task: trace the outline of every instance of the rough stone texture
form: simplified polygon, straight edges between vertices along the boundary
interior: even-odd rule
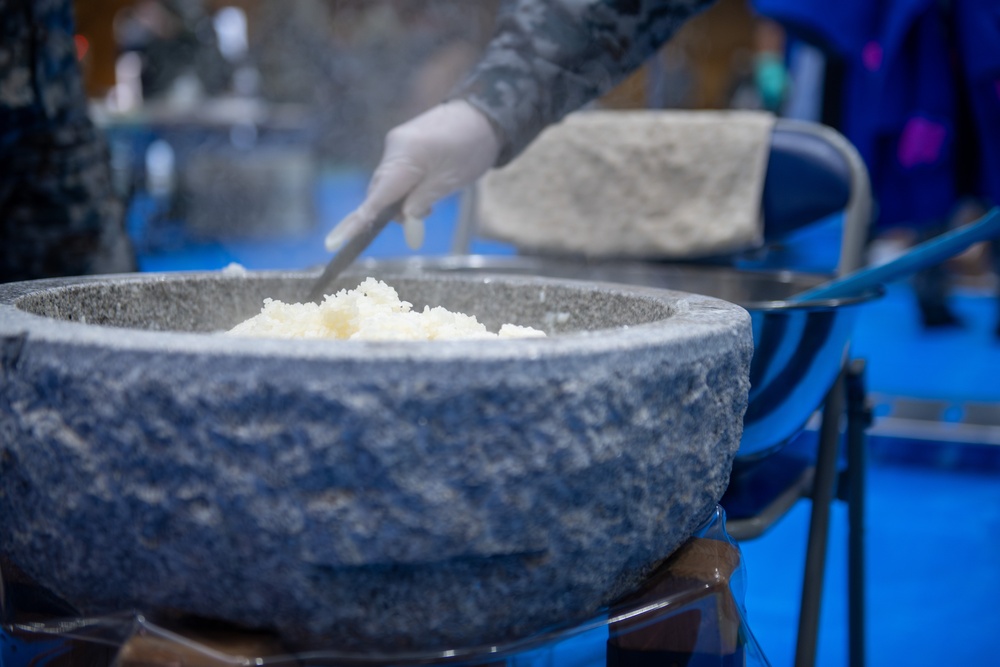
[[[774,120],[773,115],[761,111],[589,110],[572,115],[546,129],[518,158],[503,168],[490,171],[478,184],[476,216],[479,234],[511,243],[524,252],[587,258],[678,258],[683,260],[736,253],[762,245],[761,199]]]
[[[0,552],[85,614],[131,609],[177,611],[277,630],[290,640],[355,650],[445,647],[508,640],[587,616],[630,589],[709,517],[722,494],[740,438],[752,345],[748,313],[723,301],[676,292],[510,276],[398,276],[387,279],[406,300],[475,314],[493,330],[505,321],[546,329],[549,339],[386,343],[239,339],[212,334],[256,313],[264,296],[297,301],[308,289],[314,274],[206,273],[42,281],[0,286]],[[354,288],[362,276],[347,276],[339,286]]]

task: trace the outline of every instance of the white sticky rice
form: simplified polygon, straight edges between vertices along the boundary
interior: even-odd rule
[[[384,282],[368,277],[354,290],[343,290],[325,297],[322,303],[289,303],[267,298],[259,314],[234,327],[227,333],[240,336],[276,338],[375,340],[440,340],[544,337],[545,333],[534,328],[505,323],[497,333],[492,333],[473,316],[449,311],[441,307],[425,307],[422,312],[412,310],[412,304],[400,300],[395,289]]]

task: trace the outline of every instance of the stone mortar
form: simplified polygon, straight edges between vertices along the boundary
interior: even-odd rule
[[[502,321],[543,328],[549,338],[466,342],[367,342],[239,339],[217,333],[258,312],[264,296],[295,302],[305,294],[316,274],[222,272],[62,279],[0,285],[0,553],[85,615],[132,609],[203,616],[277,632],[290,642],[364,652],[434,649],[506,641],[590,616],[635,586],[711,515],[724,490],[741,434],[752,346],[750,319],[744,309],[714,298],[646,288],[513,276],[411,275],[386,278],[406,300],[474,314],[494,332]],[[364,275],[347,275],[336,287],[355,287]]]

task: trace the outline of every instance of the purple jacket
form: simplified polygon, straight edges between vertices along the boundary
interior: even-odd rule
[[[833,3],[817,0],[753,0],[756,11],[783,24],[790,33],[820,46],[845,64],[841,131],[857,146],[869,168],[878,205],[880,226],[937,223],[949,213],[960,195],[958,174],[965,166],[958,151],[958,131],[971,129],[980,155],[972,192],[1000,204],[1000,0],[843,0]]]

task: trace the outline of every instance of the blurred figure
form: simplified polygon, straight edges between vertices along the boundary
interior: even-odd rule
[[[135,271],[135,259],[123,225],[123,208],[113,192],[106,145],[89,119],[76,56],[71,0],[1,0],[0,5],[0,282],[82,274]]]
[[[790,84],[790,77],[787,65],[785,37],[783,29],[775,22],[757,17],[748,20],[752,26],[753,43],[749,53],[733,59],[732,67],[737,77],[732,91],[729,96],[729,107],[739,109],[756,109],[765,110],[778,115],[785,115],[785,107],[789,96]]]
[[[874,235],[901,228],[909,230],[917,241],[932,238],[956,223],[968,210],[963,203],[972,199],[989,206],[1000,203],[1000,4],[994,0],[845,0],[833,4],[819,0],[754,0],[754,9],[776,21],[797,38],[819,47],[827,58],[822,121],[841,130],[856,145],[869,169],[878,210]],[[949,279],[947,266],[937,266],[918,275],[913,284],[923,323],[926,327],[947,327],[961,324],[948,305]]]
[[[784,32],[778,24],[763,18],[755,22],[755,38],[754,79],[763,109],[779,114],[785,101],[789,86],[788,75],[784,60],[785,40]]]
[[[201,0],[138,0],[132,5],[121,9],[114,17],[114,32],[119,51],[123,53],[134,52],[141,56],[141,80],[143,97],[147,99],[163,98],[172,94],[178,85],[196,85],[198,97],[212,96],[228,91],[233,73],[233,66],[221,53],[212,18],[205,10]]]
[[[711,3],[707,0],[510,0],[500,8],[497,32],[470,76],[454,90],[450,99],[388,132],[382,159],[373,176],[365,202],[336,226],[327,239],[327,248],[333,250],[371,223],[379,212],[396,201],[403,200],[404,231],[411,247],[420,247],[423,237],[422,221],[438,200],[472,183],[492,167],[504,165],[521,152],[547,126],[598,97],[646,61],[690,17]]]

